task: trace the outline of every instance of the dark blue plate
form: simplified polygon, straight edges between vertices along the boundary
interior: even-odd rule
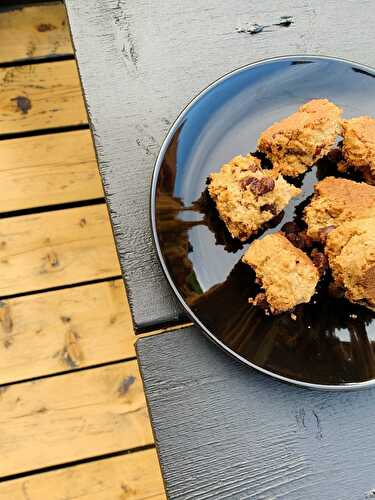
[[[375,368],[374,351],[375,329],[374,314],[365,308],[352,305],[347,300],[330,298],[323,286],[310,304],[299,306],[296,321],[288,313],[268,318],[263,311],[249,305],[247,300],[255,286],[253,273],[239,261],[247,245],[242,246],[227,233],[206,193],[206,177],[236,155],[255,151],[258,135],[272,123],[295,111],[299,105],[313,98],[328,98],[344,109],[344,117],[366,114],[375,115],[375,70],[349,61],[319,56],[287,56],[259,62],[239,69],[219,79],[197,96],[179,116],[167,136],[157,159],[152,183],[151,214],[154,239],[162,266],[175,293],[191,317],[211,339],[239,360],[274,377],[300,385],[328,389],[344,389],[366,387],[375,383]],[[274,227],[266,230],[275,231],[301,211],[305,200],[311,195],[316,181],[333,172],[323,162],[307,173],[301,181],[303,194],[290,204],[281,220],[274,220]]]

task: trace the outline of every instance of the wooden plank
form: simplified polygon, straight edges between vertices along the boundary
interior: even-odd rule
[[[22,60],[32,59],[38,57],[49,57],[54,55],[69,54],[73,53],[67,22],[65,10],[63,4],[59,2],[49,4],[29,6],[12,10],[0,11],[0,31],[1,35],[0,54],[0,63]]]
[[[75,60],[49,63],[5,68],[0,68],[0,135],[57,127],[76,125],[87,123],[87,118],[82,96]]]
[[[93,147],[90,131],[86,130],[0,141],[0,184],[2,188],[2,195],[0,201],[0,211],[2,212],[91,199],[104,196]]]
[[[110,499],[133,500],[143,500],[147,499],[158,500],[166,499],[155,448],[126,455],[67,468],[3,483],[0,484],[0,500],[37,500],[46,499],[50,500],[85,499],[106,500]]]
[[[152,444],[153,439],[141,382],[136,360],[114,365],[3,387],[0,393],[0,448],[6,460],[0,460],[0,476],[4,476],[127,449]]]
[[[181,331],[144,338],[137,341],[137,351],[168,496],[170,500],[284,499],[291,500],[340,500],[369,499],[374,497],[375,437],[373,430],[375,390],[325,392],[309,390],[279,382],[231,359],[202,334],[199,328],[193,327]]]
[[[0,296],[4,296],[31,291],[119,275],[120,271],[106,205],[97,205],[9,218],[0,220]]]
[[[337,0],[296,1],[287,3],[268,0],[250,3],[246,0],[209,0],[205,2],[178,2],[171,0],[159,1],[157,9],[150,9],[150,0],[120,2],[113,0],[97,0],[90,2],[66,0],[66,4],[88,109],[95,127],[99,165],[105,185],[123,267],[135,325],[140,331],[158,325],[176,321],[182,313],[162,272],[151,238],[148,191],[156,156],[168,130],[178,114],[194,95],[220,76],[238,67],[268,57],[297,53],[331,54],[375,65],[375,52],[367,50],[373,38],[375,4],[370,0],[365,0],[358,9],[358,3],[351,0],[341,0],[339,10]],[[245,27],[250,23],[269,26],[265,30],[255,35],[239,32],[238,27]],[[284,14],[294,16],[294,22],[288,27],[276,25]]]
[[[133,331],[129,308],[127,302],[123,282],[118,280],[11,299],[0,303],[0,384],[7,383],[107,362],[124,359],[135,356]]]

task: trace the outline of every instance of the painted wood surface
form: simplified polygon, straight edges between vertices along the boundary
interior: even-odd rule
[[[84,105],[75,61],[69,60],[49,63],[0,68],[0,134],[11,134],[87,123],[87,117]]]
[[[102,204],[96,205],[8,218],[0,220],[0,292],[0,296],[5,296],[70,284],[116,276],[120,274],[119,266],[106,206]]]
[[[158,3],[157,9],[147,0],[102,0],[91,3],[66,0],[84,92],[93,129],[100,167],[105,187],[135,325],[141,331],[152,325],[178,321],[182,313],[162,273],[152,242],[149,218],[149,194],[152,171],[159,148],[171,124],[181,110],[197,92],[228,71],[263,58],[296,53],[313,53],[340,56],[375,66],[375,54],[369,49],[373,35],[373,23],[375,4],[370,0],[359,2],[330,0],[300,0],[286,3],[267,0],[260,2],[210,0],[204,3],[169,0]],[[287,27],[279,25],[280,16],[293,16],[293,22]],[[265,27],[262,31],[253,35],[248,32],[254,22]]]
[[[0,447],[6,460],[0,460],[0,477],[104,454],[152,444],[153,439],[141,382],[136,361],[130,361],[122,363],[3,387],[0,392]]]
[[[122,280],[117,280],[10,299],[0,302],[0,384],[8,383],[62,372],[103,363],[135,357],[133,329],[129,309]]]
[[[20,479],[0,483],[0,500],[65,500],[69,499],[80,500],[115,500],[165,500],[165,496],[156,452],[152,449],[80,465],[42,474],[38,474]]]
[[[2,188],[2,195],[0,201],[0,212],[5,212],[99,198],[104,196],[93,147],[90,130],[79,130],[77,131],[13,139],[0,141],[0,184]]]
[[[0,52],[0,63],[11,62],[22,60],[23,61],[43,57],[52,57],[58,55],[72,54],[73,50],[67,28],[67,21],[64,7],[61,2],[51,2],[50,4],[32,5],[25,6],[21,9],[18,4],[15,9],[9,8],[0,12],[0,31],[1,35]]]
[[[262,500],[280,499],[295,500],[359,500],[373,498],[375,494],[375,437],[371,426],[375,416],[374,390],[346,393],[314,391],[287,385],[260,374],[229,358],[205,338],[196,327],[137,340],[137,349],[153,426],[168,495],[171,500],[247,499]]]

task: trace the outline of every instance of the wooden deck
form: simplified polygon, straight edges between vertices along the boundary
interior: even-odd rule
[[[15,8],[3,1],[0,10],[0,183],[2,195],[0,199],[0,397],[0,500],[120,499],[124,500],[161,499],[165,497],[134,348],[134,334],[97,166],[63,5],[55,1]]]

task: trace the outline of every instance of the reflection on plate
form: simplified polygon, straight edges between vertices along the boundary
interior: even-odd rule
[[[255,281],[252,270],[239,261],[247,246],[232,238],[219,218],[206,190],[206,180],[210,172],[219,170],[220,166],[237,154],[245,154],[254,150],[258,134],[275,121],[293,112],[300,104],[313,98],[328,98],[344,109],[347,117],[364,114],[375,114],[375,70],[346,61],[330,58],[301,56],[277,58],[241,68],[217,81],[197,97],[178,118],[167,137],[157,160],[153,179],[151,212],[155,242],[163,268],[176,294],[192,318],[219,345],[242,361],[271,375],[297,384],[323,388],[360,388],[375,384],[375,360],[374,353],[375,331],[374,313],[344,300],[331,298],[323,290],[312,303],[299,306],[296,322],[287,313],[274,317],[266,316],[263,311],[250,305],[247,299],[254,294]],[[279,230],[284,223],[292,220],[311,195],[315,183],[330,173],[329,165],[322,162],[306,174],[301,184],[302,194],[291,202],[285,211],[256,236]]]

